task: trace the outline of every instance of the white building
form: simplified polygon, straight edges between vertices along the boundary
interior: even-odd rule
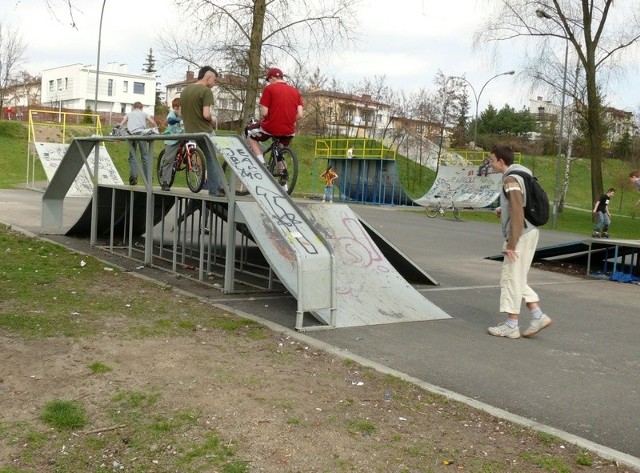
[[[627,133],[632,137],[636,135],[638,131],[634,124],[633,113],[616,109],[612,107],[604,107],[602,109],[605,121],[608,126],[606,139],[610,143],[614,143],[618,141]],[[558,105],[554,104],[550,101],[546,101],[539,95],[536,100],[530,99],[529,111],[535,118],[539,128],[552,122],[558,123],[562,108]],[[564,122],[564,135],[566,138],[570,134],[576,135],[577,124],[570,121],[578,119],[576,107],[573,103],[569,103],[569,97],[565,105]],[[540,136],[540,133],[531,133],[532,137],[536,138]]]
[[[244,79],[238,76],[230,75],[225,75],[218,78],[212,89],[214,97],[214,104],[212,110],[212,114],[216,119],[217,126],[233,129],[241,118],[242,105],[246,95],[246,91],[247,87]],[[172,83],[166,85],[166,102],[169,107],[173,99],[179,97],[183,88],[192,83],[196,82],[195,72],[187,70],[185,79]]]
[[[134,102],[141,102],[145,111],[153,116],[156,94],[156,78],[154,73],[144,73],[132,74],[127,72],[126,64],[108,63],[105,69],[101,69],[99,75],[97,111],[103,113],[124,114],[131,110]],[[88,108],[94,111],[96,84],[96,67],[92,65],[74,64],[45,70],[42,72],[41,87],[41,101],[43,105],[58,107],[67,110],[74,110],[83,111]]]

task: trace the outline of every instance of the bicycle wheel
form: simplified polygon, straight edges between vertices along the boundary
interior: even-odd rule
[[[287,193],[291,195],[295,187],[298,176],[298,159],[292,149],[284,146],[277,151],[285,163],[285,168],[283,172],[278,171],[274,154],[272,149],[268,167],[270,172],[279,184],[283,186],[287,184]]]
[[[206,164],[204,153],[198,148],[193,148],[189,157],[187,155],[187,162],[185,167],[186,179],[188,187],[193,193],[197,193],[201,191],[205,182],[205,172]]]
[[[425,208],[425,212],[426,216],[430,218],[434,218],[440,214],[440,205],[431,204],[426,207]]]
[[[159,155],[157,163],[157,175],[158,183],[162,183],[162,175],[161,164],[165,153],[165,149],[162,149]],[[168,182],[170,188],[173,184],[175,179],[176,170],[175,165],[175,160],[172,167],[172,170],[171,177],[169,183]]]
[[[459,208],[458,208],[454,206],[452,209],[454,217],[456,220],[460,220],[460,212]]]

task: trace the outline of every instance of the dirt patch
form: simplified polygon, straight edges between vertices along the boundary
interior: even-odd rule
[[[0,269],[0,471],[73,473],[89,471],[167,472],[417,472],[440,471],[505,472],[549,471],[620,472],[632,471],[551,436],[510,423],[395,378],[305,344],[288,332],[274,332],[255,322],[228,313],[206,301],[142,279],[84,255],[78,255],[55,246],[29,240],[21,241],[6,237]],[[45,405],[53,400],[70,401],[83,407],[87,424],[74,430],[58,430],[40,419]]]
[[[555,465],[548,471],[629,471],[554,438],[493,417],[401,381],[319,351],[277,333],[266,331],[264,339],[250,336],[250,325],[233,333],[217,328],[195,326],[190,336],[162,336],[131,340],[117,336],[125,321],[118,317],[111,326],[119,328],[82,341],[63,338],[26,341],[4,332],[0,338],[2,349],[0,396],[3,414],[0,448],[1,464],[25,471],[226,471],[293,472],[355,471],[363,472],[486,471],[533,471],[544,465]],[[58,432],[47,427],[38,419],[44,404],[53,399],[75,400],[85,407],[89,424],[80,432]],[[247,469],[216,469],[205,456],[184,463],[183,459],[214,431]],[[149,419],[170,424],[188,414],[192,421],[148,437],[148,431],[156,428]],[[121,402],[131,392],[155,402],[132,409]],[[88,367],[98,361],[113,371],[96,375]]]
[[[587,269],[586,266],[577,264],[558,261],[538,261],[531,264],[535,268],[547,271],[555,272],[573,276],[584,279],[593,279],[586,274]]]

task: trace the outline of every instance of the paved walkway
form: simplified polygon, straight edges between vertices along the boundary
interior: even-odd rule
[[[438,281],[441,286],[420,288],[422,293],[454,318],[447,320],[360,327],[295,334],[328,350],[411,380],[499,415],[549,431],[640,470],[640,353],[637,299],[640,289],[636,285],[584,279],[532,269],[530,282],[542,297],[542,309],[554,319],[554,325],[534,338],[513,340],[490,337],[485,328],[503,320],[497,311],[499,263],[484,259],[500,252],[499,227],[493,224],[425,218],[424,214],[399,208],[354,206],[354,210]],[[263,298],[221,294],[207,289],[207,297],[214,302],[262,319],[278,330],[292,329],[295,319],[295,301],[289,297],[267,295]],[[35,233],[39,231],[41,193],[21,190],[0,190],[0,220]],[[576,241],[582,236],[543,230],[540,246]],[[87,243],[58,238],[63,243],[89,251]],[[144,273],[163,280],[168,278],[167,272],[156,275],[146,267]],[[85,207],[79,199],[68,203],[64,208]],[[528,315],[523,315],[523,324],[528,323]]]

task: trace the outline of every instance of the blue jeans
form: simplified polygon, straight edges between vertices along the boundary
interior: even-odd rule
[[[139,147],[141,155],[145,179],[152,178],[148,171],[149,171],[150,156],[149,155],[149,145],[147,141],[129,141],[129,153],[130,177],[138,177],[139,170],[136,158],[137,152],[137,148]]]
[[[202,150],[205,155],[207,178],[207,187],[209,195],[217,196],[219,189],[224,189],[224,183],[223,179],[216,171],[213,160],[216,159],[215,153],[213,156],[209,156],[206,140],[202,139],[198,139],[196,142],[198,147]]]
[[[324,189],[324,193],[323,200],[333,201],[333,190],[334,186],[332,185],[325,185]]]
[[[602,230],[604,232],[608,232],[608,228],[611,222],[609,215],[605,213],[597,211],[596,214],[596,223],[594,227],[594,232],[598,232]]]

